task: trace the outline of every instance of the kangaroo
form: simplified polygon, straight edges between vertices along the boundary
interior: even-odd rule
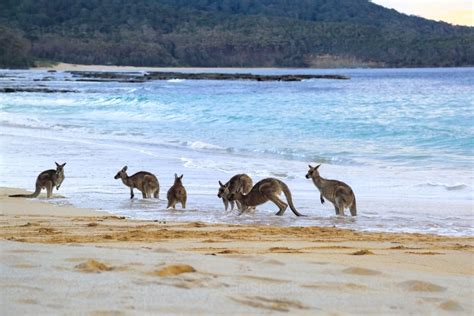
[[[183,175],[182,174],[179,178],[176,173],[175,176],[175,180],[173,186],[168,190],[167,194],[168,204],[167,208],[171,208],[169,207],[175,208],[175,207],[178,202],[181,203],[183,210],[186,206],[187,194],[182,182]]]
[[[356,200],[355,196],[350,186],[341,181],[325,179],[321,177],[318,170],[321,165],[315,167],[309,166],[309,170],[306,176],[307,180],[311,178],[315,186],[319,189],[320,193],[320,200],[322,204],[325,202],[324,198],[328,199],[334,205],[335,209],[336,215],[340,215],[344,216],[344,209],[349,208],[352,216],[357,216]]]
[[[133,189],[136,188],[142,192],[142,196],[144,199],[149,198],[159,198],[159,189],[160,189],[158,180],[155,175],[149,172],[143,171],[138,172],[133,175],[129,177],[126,172],[128,167],[124,166],[114,177],[116,179],[121,179],[124,185],[130,187],[130,199],[133,199],[134,197]]]
[[[249,193],[245,195],[241,192],[237,192],[229,195],[229,200],[237,200],[241,205],[241,211],[239,215],[248,209],[264,203],[268,201],[271,201],[279,207],[279,211],[275,214],[279,216],[283,215],[289,205],[291,209],[296,216],[302,216],[293,205],[291,193],[287,185],[283,182],[274,178],[267,178],[260,181],[253,186]],[[282,191],[285,194],[288,204],[282,201],[279,197]]]
[[[65,177],[64,174],[64,167],[67,163],[61,164],[56,163],[56,169],[45,170],[39,174],[36,180],[36,185],[35,192],[31,194],[23,194],[9,195],[9,197],[17,197],[32,198],[36,198],[40,193],[42,189],[46,188],[47,192],[47,198],[51,198],[54,186],[58,191]]]
[[[229,194],[232,194],[238,192],[246,194],[250,191],[253,185],[253,181],[248,175],[244,174],[237,174],[230,179],[226,184],[222,184],[221,180],[218,185],[220,185],[217,196],[222,199],[224,204],[226,212],[230,202],[231,210],[235,209],[234,208],[234,200],[229,200],[228,198]]]

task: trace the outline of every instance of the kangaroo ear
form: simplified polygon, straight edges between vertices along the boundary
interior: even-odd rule
[[[67,164],[65,163],[63,163],[62,166],[63,167]]]
[[[123,171],[125,171],[123,172],[127,171],[128,167],[126,166],[124,166],[122,170]]]
[[[313,168],[310,164],[308,165],[309,169],[313,169]]]
[[[181,179],[183,178],[183,174],[178,178]]]
[[[58,168],[60,166],[56,161],[55,163]]]
[[[178,177],[176,173],[174,175],[176,180]]]
[[[224,187],[226,185],[222,184],[222,182],[220,180],[218,182],[221,187]]]
[[[314,168],[316,170],[322,165],[320,164]]]

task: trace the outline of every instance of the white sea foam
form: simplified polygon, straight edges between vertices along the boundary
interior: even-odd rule
[[[220,146],[204,142],[200,141],[195,141],[193,142],[185,142],[184,144],[190,148],[192,149],[199,150],[220,150],[222,151],[227,149]]]
[[[445,189],[448,191],[466,190],[467,188],[468,190],[469,186],[463,183],[449,184],[441,183],[437,183],[427,182],[429,183],[424,183],[416,185],[419,187],[440,187]]]

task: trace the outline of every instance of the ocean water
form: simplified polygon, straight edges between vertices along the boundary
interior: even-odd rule
[[[101,82],[81,82],[67,72],[0,70],[0,87],[41,87],[78,90],[78,93],[0,93],[1,186],[18,187],[32,190],[38,172],[54,167],[54,161],[67,163],[65,169],[66,179],[58,193],[65,197],[54,199],[50,202],[104,210],[114,214],[149,220],[305,226],[311,225],[332,226],[368,231],[414,232],[472,236],[474,231],[474,68],[454,69],[422,69],[322,70],[300,69],[213,69],[204,71],[245,72],[268,74],[317,74],[332,73],[350,76],[351,80],[333,80],[317,79],[298,82],[277,82],[182,80],[156,81],[141,83]],[[308,216],[299,219],[288,209],[283,217],[274,216],[278,208],[270,202],[258,207],[256,212],[237,216],[236,211],[225,211],[221,200],[217,198],[218,180],[227,181],[233,174],[248,173],[256,181],[266,177],[276,177],[289,184],[297,210]],[[305,179],[308,163],[321,164],[320,172],[323,177],[343,181],[351,185],[357,197],[359,217],[336,216],[332,205],[319,203],[319,193],[310,180]],[[126,164],[130,174],[143,170],[157,174],[161,187],[159,200],[142,200],[138,190],[134,200],[129,200],[129,189],[113,176]],[[166,192],[173,182],[174,173],[184,174],[183,182],[188,192],[188,210],[166,210]]]

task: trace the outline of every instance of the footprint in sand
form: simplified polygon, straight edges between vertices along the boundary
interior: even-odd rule
[[[89,273],[98,273],[106,271],[110,271],[114,269],[114,268],[107,265],[101,262],[91,259],[75,266],[75,269],[80,272]]]
[[[256,308],[265,309],[275,311],[288,312],[293,309],[304,310],[309,308],[300,302],[295,300],[279,299],[271,299],[263,297],[257,296],[254,297],[250,296],[246,296],[242,297],[231,297],[229,298],[241,304],[249,306]]]
[[[402,282],[398,284],[398,286],[406,290],[416,292],[441,292],[446,290],[446,288],[432,283],[416,280],[410,280],[408,281]]]
[[[382,274],[381,273],[380,271],[363,268],[357,267],[349,267],[351,268],[344,269],[342,272],[349,274],[359,275],[364,276],[370,276]]]

